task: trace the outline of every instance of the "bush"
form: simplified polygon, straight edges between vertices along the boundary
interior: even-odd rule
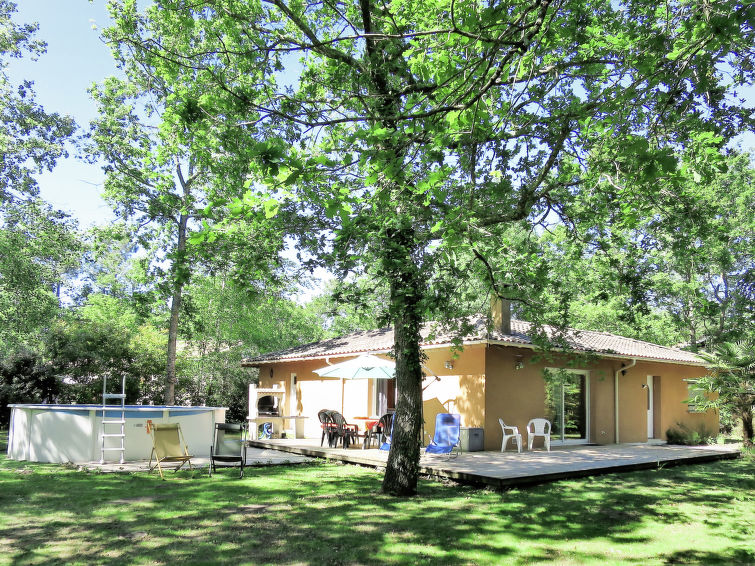
[[[0,359],[0,427],[8,427],[11,412],[6,405],[14,403],[28,403],[53,402],[59,393],[61,385],[49,366],[44,363],[40,353],[19,349],[4,359]]]
[[[670,427],[666,432],[667,444],[686,445],[700,445],[713,443],[716,439],[716,434],[707,429],[704,425],[701,425],[695,430],[682,423],[677,423],[675,427]]]

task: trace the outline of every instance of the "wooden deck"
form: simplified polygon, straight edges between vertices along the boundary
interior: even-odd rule
[[[445,457],[421,455],[421,474],[451,479],[462,483],[500,487],[509,487],[542,483],[561,479],[696,463],[739,458],[739,445],[717,445],[692,447],[645,444],[621,444],[619,445],[553,447],[551,452],[540,450],[518,453],[514,451],[501,452],[495,451],[467,452],[449,460]],[[349,449],[321,447],[318,439],[273,439],[251,441],[249,446],[278,450],[295,454],[379,468],[385,467],[388,453],[374,448],[363,450],[360,445]]]

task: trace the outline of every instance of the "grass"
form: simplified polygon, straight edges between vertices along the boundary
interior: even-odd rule
[[[225,469],[209,479],[205,472],[170,472],[164,482],[155,474],[107,474],[63,466],[12,461],[0,455],[0,564],[452,564],[746,564],[755,562],[755,459],[747,459],[558,482],[526,489],[495,492],[422,480],[418,497],[400,500],[379,494],[381,475],[372,469],[318,462],[301,466],[250,468],[242,481],[235,470]]]

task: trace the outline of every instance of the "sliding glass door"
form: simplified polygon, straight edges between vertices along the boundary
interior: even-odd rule
[[[548,370],[545,382],[546,396],[545,402],[546,410],[546,418],[552,422],[551,441],[557,443],[584,443],[588,441],[588,408],[589,380],[586,372],[559,369],[561,370]]]

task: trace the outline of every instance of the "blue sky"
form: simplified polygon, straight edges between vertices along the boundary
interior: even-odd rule
[[[27,58],[10,61],[9,72],[14,83],[24,79],[33,80],[38,100],[46,111],[72,115],[83,129],[95,115],[95,105],[86,92],[91,84],[117,72],[108,48],[99,38],[99,31],[92,29],[93,25],[104,27],[109,22],[104,0],[20,0],[14,19],[18,23],[39,22],[39,28],[36,37],[48,43],[47,53],[34,62]],[[58,208],[72,213],[84,227],[110,220],[113,216],[111,209],[99,196],[102,189],[103,176],[99,166],[86,164],[74,157],[61,161],[52,173],[46,173],[38,177],[42,197]]]

